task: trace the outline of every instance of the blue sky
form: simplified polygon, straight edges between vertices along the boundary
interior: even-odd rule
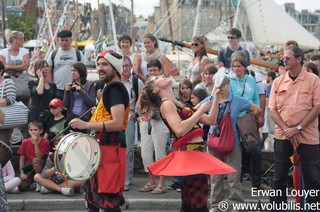
[[[134,12],[136,16],[140,16],[141,15],[146,18],[154,12],[154,6],[158,6],[159,4],[159,0],[134,0]],[[273,0],[278,4],[283,4],[287,2],[294,2],[296,5],[296,9],[299,11],[303,9],[308,9],[308,10],[313,12],[316,8],[320,10],[320,0]],[[131,7],[131,0],[110,0],[114,3],[117,4],[121,4],[125,6],[130,9]],[[79,0],[79,2],[91,2],[93,7],[96,7],[97,3],[95,5],[95,1],[83,0]],[[100,3],[104,3],[108,4],[108,0],[100,0]]]

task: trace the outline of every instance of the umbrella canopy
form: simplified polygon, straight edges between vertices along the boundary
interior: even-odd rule
[[[148,168],[151,174],[159,176],[184,176],[198,174],[204,174],[213,175],[226,174],[236,172],[234,168],[228,165],[206,152],[192,151],[176,151],[171,153],[165,157],[148,166]]]
[[[296,145],[294,143],[293,148],[294,151],[293,154],[290,158],[290,159],[294,166],[293,175],[293,179],[294,189],[298,191],[300,192],[298,193],[304,194],[301,192],[304,188],[304,181],[302,171],[301,160],[301,156],[298,154]],[[302,196],[296,195],[296,203],[300,203],[300,205],[303,205],[304,203],[304,198],[306,197]]]

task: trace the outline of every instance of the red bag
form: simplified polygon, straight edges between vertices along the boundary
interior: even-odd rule
[[[207,145],[210,149],[219,154],[227,154],[233,151],[235,143],[235,139],[231,116],[230,107],[231,104],[229,104],[229,109],[226,115],[224,115],[220,122],[219,126],[220,130],[220,136],[216,136],[213,132],[210,136],[207,141]]]

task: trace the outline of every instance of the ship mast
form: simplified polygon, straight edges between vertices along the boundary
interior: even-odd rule
[[[134,49],[135,43],[135,37],[134,22],[134,0],[131,0],[131,30],[132,46],[132,50],[134,53],[135,49],[134,51],[135,47]]]

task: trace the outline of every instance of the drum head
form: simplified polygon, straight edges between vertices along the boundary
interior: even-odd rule
[[[78,181],[82,181],[86,180],[95,174],[97,169],[100,164],[101,153],[99,145],[97,141],[92,137],[88,135],[79,133],[72,133],[67,137],[63,143],[61,143],[61,146],[57,152],[56,157],[57,163],[56,168],[57,166],[58,171],[68,176],[68,178]]]
[[[78,135],[78,133],[72,133],[65,135],[60,141],[57,146],[56,149],[54,157],[54,160],[55,166],[58,172],[59,172],[62,174],[66,174],[65,171],[64,165],[65,155],[66,152],[65,152],[70,144]]]

